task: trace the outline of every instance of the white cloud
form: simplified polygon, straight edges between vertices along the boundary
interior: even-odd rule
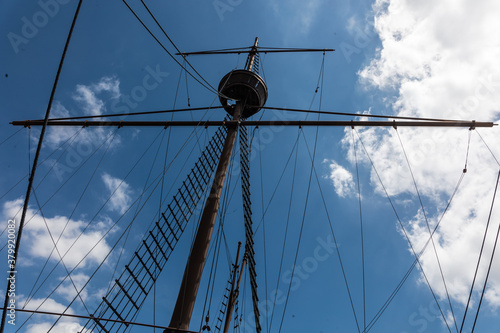
[[[62,118],[74,116],[93,115],[100,115],[106,112],[106,99],[98,97],[104,93],[108,93],[109,98],[115,99],[120,97],[120,91],[119,87],[120,83],[119,79],[112,77],[102,77],[98,82],[87,85],[80,84],[76,86],[75,91],[72,97],[74,101],[78,102],[80,110],[70,112],[63,104],[58,101],[55,102],[51,110],[51,118]],[[102,127],[86,128],[80,132],[73,142],[76,147],[70,149],[70,153],[74,154],[76,149],[77,155],[86,155],[79,152],[82,151],[86,152],[95,148],[109,135],[110,130]],[[55,149],[79,130],[79,128],[60,126],[53,126],[48,129],[45,141],[51,148]],[[120,143],[118,135],[113,142],[113,146]]]
[[[105,185],[111,196],[109,202],[109,206],[110,210],[119,212],[121,214],[125,213],[132,201],[131,195],[133,192],[129,185],[125,181],[118,178],[113,177],[107,173],[102,174],[102,179]]]
[[[359,72],[360,79],[366,88],[394,94],[392,108],[395,114],[425,117],[493,121],[499,121],[500,89],[500,42],[494,32],[500,30],[500,2],[491,0],[479,2],[470,0],[452,1],[431,1],[377,0],[374,6],[375,14],[374,27],[382,42],[378,56]],[[435,236],[437,249],[452,299],[464,304],[471,284],[492,199],[498,166],[476,133],[472,132],[468,169],[461,187]],[[435,225],[461,174],[464,167],[469,131],[456,129],[398,128],[421,194],[425,196],[426,210],[431,226]],[[364,128],[358,131],[390,195],[415,194],[415,188],[395,130]],[[442,298],[445,294],[432,246],[430,244],[422,259],[424,269],[431,283]],[[410,238],[418,251],[427,240],[429,235],[423,214],[420,210],[408,224]],[[494,307],[500,307],[500,268],[498,262],[491,274],[486,295],[487,304]],[[498,128],[479,130],[496,156],[500,156],[499,147],[490,145],[497,142],[500,134]],[[490,236],[485,245],[484,262],[489,260],[500,211],[495,207]],[[352,160],[350,128],[342,142]],[[370,179],[379,194],[384,193],[373,170]],[[481,266],[478,282],[485,280],[486,264]],[[369,161],[363,152],[359,158],[369,166]]]
[[[26,309],[31,310],[36,310],[48,312],[61,313],[65,311],[66,310],[66,306],[58,302],[51,298],[44,299],[40,299],[32,298],[26,307]],[[70,309],[68,309],[67,313],[69,314],[73,314],[74,312]]]
[[[55,241],[60,237],[57,247],[62,256],[69,251],[64,258],[64,262],[69,271],[83,259],[83,263],[78,266],[81,268],[91,264],[98,264],[102,262],[111,248],[107,243],[105,239],[99,242],[110,225],[110,220],[97,221],[93,222],[83,235],[82,232],[89,222],[71,219],[68,223],[68,218],[63,216],[45,216],[45,220]],[[40,258],[46,259],[53,250],[54,244],[50,236],[43,218],[40,214],[32,217],[35,212],[33,209],[29,208],[26,215],[26,222],[23,235],[23,249],[29,253],[30,257],[35,259]],[[13,218],[21,209],[23,202],[21,198],[16,200],[6,202],[3,207],[3,212],[4,220]],[[55,250],[51,257],[52,261],[59,261],[60,258]],[[18,264],[23,265],[31,264],[30,261],[20,260]],[[95,249],[91,250],[95,245]]]
[[[328,177],[332,182],[336,192],[338,196],[343,197],[350,196],[355,190],[355,186],[352,174],[333,160],[325,160],[322,162],[327,163],[330,171]]]
[[[56,293],[60,295],[69,301],[73,300],[77,294],[76,288],[79,292],[83,288],[89,279],[89,276],[83,273],[71,274],[71,280],[67,277],[62,284],[57,288]],[[83,301],[87,301],[89,297],[87,288],[80,292],[80,297]]]
[[[66,306],[50,298],[46,299],[31,299],[30,303],[25,307],[28,309],[57,313],[61,313],[66,310]],[[57,318],[56,316],[46,315],[42,315],[36,314],[33,321],[44,321],[27,325],[26,333],[31,333],[48,332],[53,323]],[[76,333],[81,331],[83,327],[78,322],[75,318],[62,317],[56,325],[51,331],[57,333]],[[74,314],[73,310],[69,309],[65,312],[68,314]]]
[[[120,82],[118,79],[111,77],[102,77],[98,82],[90,85],[82,85],[80,84],[76,86],[76,91],[73,97],[75,101],[80,102],[83,111],[88,115],[102,115],[106,110],[104,101],[97,96],[104,92],[110,93],[112,98],[119,98],[120,94],[119,86]]]
[[[50,332],[57,333],[79,333],[84,327],[77,322],[67,322],[63,321],[58,323]],[[46,323],[40,323],[28,325],[28,330],[27,328],[26,333],[33,333],[48,332],[52,325],[52,323],[44,322]]]

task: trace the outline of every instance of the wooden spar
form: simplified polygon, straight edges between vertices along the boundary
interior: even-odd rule
[[[207,255],[209,248],[211,238],[220,204],[220,199],[236,136],[238,129],[238,124],[245,108],[244,101],[237,101],[235,105],[232,121],[236,126],[229,126],[225,143],[221,155],[209,196],[205,204],[196,237],[187,263],[174,310],[171,319],[169,327],[184,330],[188,330],[193,309]],[[251,71],[256,53],[253,52],[249,54],[246,70]],[[256,49],[258,41],[258,37],[256,37],[253,48]],[[172,332],[169,330],[165,330],[166,333]]]
[[[205,204],[200,223],[192,249],[187,263],[174,310],[169,326],[170,327],[183,330],[188,330],[193,309],[211,239],[219,207],[221,195],[225,179],[237,133],[237,127],[229,127],[226,139],[221,155],[209,196]],[[238,121],[241,113],[241,105],[238,101],[236,104],[233,120]],[[171,331],[165,330],[166,333]]]

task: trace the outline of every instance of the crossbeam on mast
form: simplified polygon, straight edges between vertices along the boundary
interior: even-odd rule
[[[486,127],[493,127],[499,125],[492,122],[460,121],[348,121],[334,121],[330,120],[304,121],[300,120],[292,121],[257,121],[247,120],[243,122],[246,126],[310,126],[365,127],[363,126],[379,127],[463,127],[467,128]],[[97,127],[101,126],[108,127],[128,127],[132,126],[153,127],[179,127],[200,126],[204,127],[215,126],[226,126],[230,128],[235,127],[242,122],[234,120],[228,121],[52,121],[48,120],[47,126],[67,126],[90,127]],[[27,120],[23,121],[14,121],[10,123],[15,126],[22,126],[26,127],[43,125],[43,120]]]
[[[309,52],[332,52],[336,49],[326,49],[304,48],[265,48],[257,47],[256,52],[261,53],[286,53]],[[191,55],[198,55],[221,54],[238,54],[255,52],[255,51],[250,48],[244,49],[229,49],[213,50],[190,52],[180,53],[176,53],[176,55],[186,56]]]

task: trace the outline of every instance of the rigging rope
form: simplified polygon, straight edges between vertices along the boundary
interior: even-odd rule
[[[79,293],[78,294],[78,289],[73,279],[70,274],[66,265],[64,262],[60,252],[58,248],[57,247],[57,243],[54,239],[54,238],[43,213],[42,209],[40,208],[40,214],[42,218],[47,231],[52,242],[54,246],[54,247],[51,253],[55,250],[57,253],[63,266],[65,271],[66,271],[66,274],[70,281],[81,302],[86,311],[90,316],[90,312],[87,307],[83,299]],[[33,195],[38,206],[40,207],[40,205],[35,189],[33,189]],[[62,231],[60,235],[62,235]]]
[[[355,129],[351,127],[352,146],[355,159],[356,170],[356,174],[358,194],[359,211],[360,227],[361,251],[362,276],[362,284],[363,306],[363,332],[366,332],[366,295],[365,272],[365,261],[364,240],[363,223],[362,206],[362,202],[360,184],[359,169],[358,164],[357,151],[356,144],[353,131]]]
[[[25,197],[22,214],[18,229],[14,251],[14,258],[18,258],[19,249],[22,233],[24,227],[26,214],[32,189],[32,187],[40,153],[42,146],[43,140],[54,98],[57,86],[64,62],[67,51],[80,9],[83,0],[79,0],[66,41],[57,71],[45,115],[43,126],[40,135],[33,163],[32,169],[30,173],[29,182]],[[6,316],[11,292],[11,284],[8,282],[5,293],[4,309],[0,324],[0,333],[4,332]],[[10,268],[15,272],[16,262],[15,260]]]
[[[138,202],[139,198],[137,198],[131,205],[117,220],[106,232],[89,251],[82,260],[81,259],[70,272],[71,274],[99,244],[109,233],[128,212],[131,208],[134,205]],[[121,234],[121,235],[107,254],[104,259],[91,276],[86,283],[82,288],[80,292],[84,290],[84,289],[106,260],[111,254],[126,233],[127,229]],[[147,199],[144,203],[139,212],[145,207],[146,203],[150,198],[160,183],[161,182],[157,181],[160,175],[164,178],[165,174],[161,174],[156,177],[157,184],[155,185]],[[180,149],[174,158],[174,161],[187,145],[189,141],[193,138],[193,134],[191,133],[188,139]],[[54,292],[66,279],[62,279],[59,283],[47,297],[47,300]],[[136,163],[134,167],[128,172],[130,173],[137,165],[146,152],[144,152],[140,159]],[[25,323],[32,317],[30,316],[19,328],[18,330],[22,328]],[[42,283],[35,293],[37,292],[48,278],[48,276]],[[101,145],[98,149],[111,137],[111,133],[110,135]],[[89,223],[89,225],[98,214],[97,212]],[[44,304],[45,300],[38,306],[37,310]],[[50,275],[54,271],[57,266],[57,264],[49,274]],[[99,211],[106,205],[107,201],[101,207]],[[148,189],[154,185],[154,182],[148,188]],[[63,257],[69,252],[70,248]],[[83,164],[84,164],[89,160],[87,159]],[[113,133],[116,134],[117,130]],[[75,245],[73,243],[71,246]],[[136,215],[134,219],[137,217]],[[76,298],[72,300],[74,301]]]
[[[491,256],[483,288],[478,306],[478,307],[471,332],[472,333],[473,333],[476,325],[479,313],[485,292],[493,261],[499,236],[500,234],[500,224],[499,224]],[[489,215],[488,220],[488,224],[491,217],[493,209],[495,199],[497,191],[500,178],[500,169],[497,178],[497,180],[491,206]]]
[[[133,224],[137,218],[139,209],[141,204],[142,198],[145,192],[155,164],[163,141],[165,136],[166,130],[160,130],[158,134],[150,145],[152,146],[161,133],[163,138],[160,141],[145,181],[143,187],[141,194],[139,196],[138,201],[134,215],[133,219],[127,226],[128,231],[121,249],[115,264],[113,272],[111,276],[110,282],[106,291],[105,294],[107,294],[112,286],[112,282],[115,279],[116,273],[126,246]],[[165,157],[163,171],[165,172],[166,155]],[[160,202],[160,210],[161,208],[161,200]],[[161,215],[161,209],[159,213]],[[163,183],[164,176],[162,180]],[[163,189],[161,187],[160,191]]]
[[[438,301],[432,288],[423,269],[418,256],[415,251],[405,228],[396,210],[393,202],[389,195],[385,186],[382,181],[380,176],[375,166],[373,161],[366,148],[358,132],[356,131],[359,140],[366,154],[369,159],[377,177],[388,199],[398,221],[407,240],[411,250],[420,268],[428,286],[438,307],[443,318],[445,317],[440,306]],[[447,323],[446,318],[444,320],[449,332],[452,333]]]
[[[474,131],[478,134],[482,141],[485,145],[498,165],[500,166],[500,163],[498,159],[497,159],[495,155],[486,142],[480,134],[478,130],[477,129]]]
[[[109,149],[113,141],[116,136],[117,130],[116,130],[94,170],[84,189],[81,194],[73,208],[72,212],[68,217],[66,222],[57,240],[54,245],[54,247],[51,251],[34,284],[30,292],[31,293],[35,287],[37,282],[41,276],[51,257],[54,251],[56,249],[60,257],[60,261],[64,264],[63,259],[57,249],[57,246],[59,243],[76,210],[80,203],[92,180],[101,164]],[[32,297],[31,298],[29,294],[24,304],[23,309],[31,301]],[[39,207],[39,212],[42,213],[42,208],[39,203],[37,198],[37,202]],[[53,271],[53,269],[44,281],[49,277]],[[41,284],[35,293],[43,286]]]
[[[373,327],[378,320],[395,297],[415,267],[417,263],[417,259],[415,259],[412,264],[396,287],[393,291],[389,297],[382,306],[369,323],[367,333]],[[431,233],[434,234],[440,225],[452,202],[462,182],[467,171],[469,153],[468,153],[470,145],[470,131],[468,138],[467,152],[465,158],[464,168],[451,196],[438,222]],[[419,254],[419,259],[423,253],[430,242],[430,237],[424,245],[422,249]]]
[[[337,241],[337,238],[334,231],[332,221],[329,213],[327,207],[326,201],[324,197],[321,185],[318,174],[314,167],[315,180],[316,179],[322,200],[323,206],[325,210],[329,224],[330,232],[331,232],[338,258],[347,292],[354,318],[357,326],[358,332],[360,332],[359,324],[356,313],[349,285],[347,278],[346,272],[344,266],[340,252],[339,245]],[[310,159],[312,160],[312,156],[304,134],[302,134],[308,153]]]
[[[264,271],[265,291],[265,295],[268,295],[267,272],[267,260],[266,237],[265,227],[264,204],[264,188],[263,181],[262,158],[261,137],[261,133],[259,129],[258,144],[259,158],[260,178],[261,196],[262,224],[263,245],[264,257]],[[270,332],[269,319],[269,315],[265,315],[267,331]],[[258,67],[256,72],[258,74]]]
[[[490,210],[488,218],[486,225],[484,234],[478,259],[474,275],[469,294],[462,322],[460,329],[460,333],[462,332],[464,325],[469,306],[473,291],[479,268],[485,243],[489,228],[492,213],[497,191],[500,178],[500,171],[499,171],[493,196]],[[486,287],[486,283],[488,279],[489,271],[491,267],[491,261],[490,262],[490,266],[488,269],[488,275],[487,275],[483,290],[483,294]],[[475,320],[473,325],[475,326],[481,303],[480,301],[478,308]],[[498,232],[497,237],[495,241],[495,247],[494,247],[491,260],[493,259],[494,251],[496,247],[496,243],[498,238]],[[473,326],[472,333],[474,329]],[[483,296],[482,294],[481,301]],[[500,231],[500,225],[499,228]]]
[[[71,140],[71,141],[67,147],[62,151],[60,155],[54,162],[42,178],[38,184],[35,188],[38,189],[38,188],[43,182],[52,169],[57,165],[57,163],[62,157],[67,150],[72,144],[76,137],[83,129],[83,127],[77,130],[74,134],[63,142],[46,157],[43,161],[39,163],[39,166],[43,165],[46,161],[47,161],[58,151]],[[19,181],[0,197],[0,200],[11,191],[21,183],[24,179],[28,178],[28,175],[26,175],[20,179],[19,180]]]
[[[372,320],[368,324],[368,328],[366,332],[369,332],[395,297],[415,267],[417,263],[417,259],[414,259],[412,264],[396,287],[389,297],[384,303],[381,308],[375,315]],[[434,234],[440,225],[452,202],[465,176],[465,172],[462,172],[460,177],[450,198],[441,216],[432,233]],[[420,258],[424,253],[426,248],[430,242],[430,237],[424,245],[418,256]]]
[[[412,169],[405,149],[397,128],[395,127],[394,129],[396,133],[404,155],[417,195],[424,217],[431,241],[431,242],[438,265],[441,277],[443,283],[449,306],[451,311],[453,322],[458,333],[458,329],[456,319],[451,301],[444,275],[441,264],[431,230],[422,200],[415,178],[414,174]],[[466,160],[468,160],[469,146],[468,143],[467,149],[467,153]],[[470,138],[470,130],[469,132],[469,140]],[[442,319],[446,321],[445,317]]]
[[[186,56],[182,54],[178,47],[175,44],[157,20],[156,18],[150,10],[143,0],[141,0],[141,2],[146,9],[150,15],[154,20],[158,26],[162,31],[172,45],[183,58],[184,60],[194,71],[209,87],[216,91],[217,91],[217,95],[219,94],[217,90],[196,70],[186,58]],[[186,72],[187,74],[187,70],[185,68]],[[189,98],[188,96],[188,100],[189,102]]]
[[[52,195],[45,203],[41,205],[35,213],[30,217],[26,223],[27,226],[31,221],[41,210],[70,179],[86,164],[95,153],[101,149],[108,140],[111,142],[108,145],[108,149],[117,132],[117,130],[110,134],[101,144],[82,164]],[[52,269],[38,287],[35,291],[33,291],[45,268],[48,263],[49,259],[53,252],[51,252],[37,278],[23,306],[24,309],[31,300],[37,293],[45,283],[54,271],[58,265],[58,262]],[[68,224],[69,224],[69,217],[63,230],[64,231]],[[58,238],[58,242],[61,237],[62,237],[62,233]]]
[[[0,146],[1,146],[14,136],[20,132],[22,130],[23,130],[22,126],[20,129],[16,131],[1,142],[0,141]]]
[[[192,77],[199,83],[208,90],[217,95],[220,93],[204,79],[192,66],[188,63],[195,72],[206,84],[202,82],[184,67],[160,41],[139,17],[126,1],[127,0],[122,0],[123,2],[131,12],[142,25],[149,33],[155,40],[167,53],[178,65],[189,73],[191,77]],[[156,20],[156,19],[144,3],[143,3],[146,8],[150,14],[167,37],[175,47],[177,50],[177,48],[170,39],[166,33]]]
[[[287,218],[285,226],[285,232],[283,241],[283,245],[281,255],[280,263],[278,271],[278,275],[276,285],[276,291],[279,287],[279,281],[280,281],[283,264],[285,250],[286,246],[286,242],[288,234],[289,223],[290,219],[292,203],[293,196],[295,184],[297,163],[298,158],[298,141],[300,136],[300,132],[298,129],[297,133],[297,137],[295,143],[291,152],[288,159],[289,161],[295,150],[294,168],[293,172],[288,211],[287,214]],[[269,332],[271,328],[273,320],[277,297],[277,293],[274,294],[273,304],[269,326]],[[284,173],[288,164],[287,162],[284,169],[282,174]]]

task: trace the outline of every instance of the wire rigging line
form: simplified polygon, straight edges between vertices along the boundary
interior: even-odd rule
[[[261,133],[259,129],[258,144],[259,157],[260,177],[261,196],[262,224],[263,243],[264,257],[264,271],[265,291],[265,295],[268,295],[267,270],[267,260],[266,237],[265,227],[264,204],[264,188],[263,181],[262,158],[261,137]],[[269,316],[266,316],[266,323],[267,331],[270,332],[269,320]]]
[[[43,164],[51,158],[53,154],[60,149],[67,143],[71,140],[71,141],[67,147],[61,152],[60,156],[56,159],[52,165],[45,174],[35,188],[38,188],[43,182],[52,169],[54,168],[57,163],[62,157],[66,151],[71,145],[75,139],[78,134],[83,130],[83,126],[71,136],[62,143],[46,157],[43,161],[39,163],[39,166],[43,165]],[[9,193],[16,187],[26,178],[29,176],[27,175],[23,177],[14,185],[0,197],[0,201],[3,197]]]
[[[446,318],[441,308],[436,296],[424,271],[420,262],[419,257],[416,253],[412,243],[406,230],[399,216],[392,200],[389,195],[385,186],[381,179],[380,175],[377,170],[374,163],[365,146],[358,132],[355,130],[359,140],[366,154],[369,159],[375,173],[388,199],[398,221],[407,240],[411,250],[413,254],[416,259],[419,266],[426,282],[437,305],[442,317]],[[444,320],[449,332],[451,333],[451,330],[448,325],[448,324],[445,318]]]
[[[98,215],[99,213],[102,209],[107,203],[116,191],[116,189],[115,188],[115,192],[111,193],[107,200],[104,203],[99,210],[94,216],[80,233],[70,246],[69,248],[62,257],[60,261],[58,262],[48,274],[47,276],[34,293],[32,297],[34,297],[51,275],[65,256],[66,256],[76,243],[79,239],[85,232],[89,226],[95,219]],[[83,261],[93,250],[104,238],[104,235],[97,243],[84,257],[75,267],[70,273],[75,269],[79,266],[78,265],[82,263]],[[160,132],[147,149],[142,155],[129,173],[130,175],[130,173],[144,156],[147,151],[148,151],[159,136]],[[111,231],[116,224],[128,211],[132,206],[125,212],[122,215],[111,228],[107,231],[105,235]],[[61,284],[65,281],[65,277],[61,282],[54,290],[44,301],[40,306],[47,300],[50,296],[59,286]],[[113,133],[113,137],[112,139],[115,137],[117,130]],[[141,197],[142,199],[142,193],[137,200],[134,202],[137,202]],[[126,228],[123,234],[127,233],[127,229]],[[108,149],[110,148],[111,142],[108,145]],[[24,306],[24,307],[28,304],[28,300]],[[135,219],[137,215],[133,217],[135,221]],[[97,169],[94,171],[94,175]],[[121,185],[120,183],[117,188]],[[62,232],[60,236],[61,237],[62,236]],[[70,221],[68,220],[67,224]],[[105,142],[107,141],[106,139]],[[122,182],[123,183],[124,179]]]
[[[74,318],[103,321],[109,322],[122,323],[126,323],[130,325],[146,327],[153,328],[165,329],[169,329],[169,327],[154,325],[142,323],[127,321],[116,320],[107,318],[101,318],[93,316],[87,316],[72,314],[64,314],[63,317]],[[24,312],[34,314],[48,315],[59,316],[60,313],[45,311],[41,311],[24,309],[15,309],[15,311]],[[187,330],[183,333],[200,333],[193,331],[187,331]],[[0,310],[4,310],[1,307]]]
[[[423,121],[440,122],[446,123],[447,122],[464,122],[464,120],[443,119],[437,118],[430,118],[410,117],[404,116],[384,115],[368,114],[364,114],[344,112],[325,111],[317,110],[312,110],[289,108],[279,107],[263,106],[263,109],[276,110],[288,111],[295,112],[301,112],[322,114],[331,115],[342,115],[355,117],[370,118],[396,119],[407,120]]]
[[[213,101],[211,106],[207,107],[187,108],[175,109],[176,99],[174,99],[174,109],[168,110],[146,111],[126,113],[103,114],[97,115],[89,115],[73,117],[54,118],[50,118],[49,121],[73,120],[83,119],[102,118],[115,117],[124,116],[129,117],[127,116],[146,115],[152,114],[173,113],[190,111],[195,111],[213,109],[222,109],[224,106],[213,106]],[[180,85],[180,82],[177,84]],[[181,73],[182,75],[182,68]],[[177,97],[177,90],[176,95]],[[202,122],[202,120],[199,121]]]
[[[304,210],[303,211],[301,224],[299,232],[299,236],[297,246],[297,248],[295,252],[294,261],[291,274],[290,280],[292,280],[294,276],[296,264],[298,257],[298,255],[302,238],[303,231],[309,198],[311,183],[313,171],[314,163],[314,155],[313,157],[308,183],[306,194]],[[279,333],[281,331],[284,320],[289,299],[291,288],[291,281],[288,288],[282,316],[279,329]],[[317,141],[318,131],[318,126],[316,130],[314,150],[314,154],[316,152]],[[359,327],[358,330],[359,332]]]
[[[72,217],[80,203],[90,184],[97,171],[108,151],[116,135],[117,130],[115,130],[114,134],[111,139],[93,172],[85,187],[76,203],[73,208],[72,212],[68,217],[66,222],[62,230],[59,235],[54,247],[51,251],[38,275],[38,276],[23,306],[24,309],[29,302],[30,302],[32,298],[31,295],[38,281],[41,277],[54,251],[57,250],[57,245],[63,236],[64,233],[71,220]],[[42,208],[38,202],[38,198],[37,201],[39,208],[38,210],[41,214]],[[60,255],[61,259],[59,260],[64,264]],[[47,278],[51,275],[49,274]],[[49,272],[52,273],[53,271]]]
[[[363,222],[362,207],[362,201],[360,185],[359,169],[358,165],[357,150],[353,130],[355,128],[351,128],[351,132],[353,152],[355,158],[356,170],[356,176],[358,195],[359,212],[360,226],[361,253],[362,275],[363,314],[363,332],[366,332],[366,295],[365,272],[365,261],[364,238]]]
[[[31,178],[31,142],[31,127],[29,127],[27,138],[28,140],[28,160],[27,167],[28,177]]]
[[[472,129],[469,129],[468,136],[468,141],[466,155],[466,159],[463,171],[465,172],[467,171],[467,166],[469,155],[470,145]]]
[[[483,288],[478,306],[478,307],[471,332],[472,333],[473,333],[476,325],[479,313],[485,292],[493,261],[499,236],[500,234],[500,224],[499,224],[491,256]],[[499,171],[496,183],[494,195],[493,197],[489,215],[488,219],[488,223],[491,217],[493,209],[495,199],[497,191],[500,178],[500,169]]]
[[[14,251],[14,256],[17,260],[22,233],[24,226],[27,211],[35,174],[42,145],[50,113],[60,75],[71,38],[81,6],[83,0],[79,0],[66,41],[59,64],[54,82],[45,115],[44,122],[40,135],[32,167],[29,178],[29,182],[26,193],[24,203],[21,219],[19,224]],[[4,332],[7,310],[10,298],[11,291],[10,282],[8,281],[5,294],[4,309],[0,321],[0,333]],[[16,260],[12,265],[11,270],[15,272]]]
[[[81,165],[77,168],[73,174],[60,185],[46,201],[42,204],[42,208],[68,183],[85,165],[94,155],[99,150],[100,150],[109,139],[114,137],[115,136],[117,131],[113,132],[111,132],[105,140],[101,143],[99,147],[90,154],[85,161],[83,161]],[[26,225],[28,225],[32,219],[36,216],[39,211],[36,211],[31,218],[26,221]]]
[[[323,206],[325,210],[329,224],[330,231],[334,242],[337,255],[341,269],[343,277],[351,307],[358,331],[360,332],[359,324],[356,313],[348,281],[342,258],[336,236],[334,230],[333,225],[327,206],[326,201],[324,197],[321,185],[318,174],[315,167],[314,169],[315,179],[316,179],[322,200]],[[310,160],[312,157],[310,149],[306,139],[304,135],[302,134],[308,153]]]
[[[14,136],[20,132],[23,128],[21,128],[9,136],[1,142],[0,141],[0,146],[1,146]]]
[[[285,228],[285,232],[283,242],[283,247],[282,247],[280,263],[278,272],[278,276],[276,282],[276,290],[278,290],[282,271],[285,250],[286,246],[286,242],[288,234],[289,225],[291,212],[292,202],[295,185],[296,174],[298,155],[298,141],[300,136],[300,132],[301,131],[297,130],[297,137],[295,143],[291,152],[290,151],[289,160],[294,152],[295,152],[292,181],[290,193],[289,205],[287,214],[287,218]],[[271,312],[271,316],[269,326],[269,332],[271,329],[273,320],[277,297],[277,293],[275,293],[273,301],[273,307]],[[287,169],[285,165],[285,169],[283,172]]]
[[[369,332],[370,330],[378,320],[389,305],[395,297],[406,281],[415,267],[417,263],[417,259],[414,259],[412,264],[406,273],[396,287],[389,297],[382,306],[372,319],[368,324],[368,328],[366,332]],[[434,234],[440,225],[450,206],[463,180],[465,175],[465,171],[463,171],[447,204],[441,216],[432,233]],[[426,248],[430,242],[430,237],[424,245],[418,256],[420,258],[425,251]]]
[[[57,253],[59,257],[65,271],[75,291],[79,296],[79,298],[86,312],[90,315],[90,312],[81,296],[78,292],[78,289],[65,263],[64,262],[60,252],[57,246],[57,242],[55,241],[51,231],[41,208],[40,209],[40,214],[42,218],[48,234],[52,242],[54,247],[51,253],[55,250]],[[40,207],[40,204],[34,188],[33,190],[33,195],[38,206]],[[62,236],[62,231],[61,234]]]
[[[188,72],[184,71],[185,77],[185,81],[187,102],[188,107],[190,107],[190,98],[189,91],[188,80],[187,73]],[[187,61],[186,58],[185,61]],[[192,116],[191,112],[190,113]]]
[[[143,26],[155,40],[167,53],[178,65],[189,73],[191,77],[192,77],[199,83],[208,90],[217,95],[219,95],[218,91],[212,86],[195,70],[196,73],[200,76],[202,80],[206,82],[207,84],[204,83],[185,68],[174,56],[159,40],[153,33],[146,25],[142,20],[135,12],[126,1],[127,0],[122,0],[123,2],[131,12]],[[156,20],[153,15],[154,20],[157,21]],[[160,27],[163,32],[163,28]]]
[[[486,142],[480,134],[478,130],[476,128],[475,132],[478,134],[482,141],[485,145],[498,165],[500,166],[500,162],[499,161],[495,155]]]
[[[163,28],[149,8],[144,1],[145,0],[141,0],[141,2],[150,15],[166,37],[179,54],[181,53],[179,49],[176,45]],[[181,54],[184,60],[194,71],[206,84],[218,93],[218,91],[196,70],[186,58],[187,57]],[[188,97],[188,107],[189,105],[189,95]],[[187,78],[186,80],[186,88],[187,86]],[[186,72],[187,74],[187,70],[185,68]]]
[[[462,332],[464,325],[469,306],[473,291],[479,268],[482,257],[482,255],[486,241],[487,236],[491,219],[492,212],[496,196],[498,185],[500,178],[500,171],[499,171],[493,196],[490,210],[488,218],[486,225],[485,230],[477,263],[474,275],[469,294],[463,317],[462,322],[460,329],[460,333]],[[498,239],[498,232],[497,237],[495,241],[495,246],[493,250],[492,257],[491,259],[493,259],[494,252],[496,247],[496,243]],[[474,327],[477,319],[477,314],[479,313],[479,309],[481,302],[479,305],[474,323]],[[486,283],[489,276],[487,275],[483,290],[483,294],[486,287]],[[490,268],[491,266],[491,260],[490,262]],[[487,273],[489,274],[489,268]],[[481,298],[482,301],[482,295]]]
[[[100,243],[111,231],[117,224],[128,212],[131,208],[139,199],[138,197],[135,201],[117,220],[106,232],[92,248],[88,252],[84,257],[75,267],[72,271],[78,267],[86,258]],[[103,260],[94,271],[85,283],[83,287],[80,289],[79,294],[83,291],[93,278],[114,250],[121,240],[125,232],[120,235],[120,236]],[[154,140],[147,149],[141,156],[130,170],[122,181],[117,188],[121,185],[130,174],[140,161],[145,155],[154,142]],[[156,185],[153,189],[148,197],[143,204],[139,212],[143,209],[160,183],[159,180]],[[115,192],[114,191],[101,207],[94,217],[95,218],[100,211],[108,202]],[[70,303],[62,313],[63,314],[67,312],[77,297],[75,296]],[[53,324],[51,328],[54,328],[57,323],[62,317],[61,315]],[[181,151],[187,144],[191,140],[187,140],[181,148]],[[66,279],[63,279],[56,288],[62,283]],[[192,138],[192,132],[189,138]],[[137,312],[134,318],[139,314]],[[137,215],[133,218],[135,219]],[[53,293],[52,292],[48,297]]]
[[[81,262],[77,263],[70,273],[79,267],[86,258],[107,236],[111,231],[118,223],[129,211],[134,204],[138,202],[139,198],[137,198],[121,216],[115,222],[104,234],[80,261]],[[97,272],[114,250],[121,240],[126,233],[126,229],[120,236],[117,240],[114,245],[107,254],[99,266],[98,266],[82,288],[81,291],[83,291],[88,284],[92,279]],[[159,185],[161,180],[157,181],[160,176],[164,177],[166,173],[160,173],[155,179],[156,184],[151,191],[151,192],[139,211],[140,212],[145,206],[148,201],[151,197],[154,192]],[[196,129],[195,127],[191,133],[188,138],[184,143],[175,156],[169,167],[172,165],[173,161],[177,158],[194,136],[193,133]],[[41,304],[37,307],[37,311],[62,283],[64,283],[65,279],[61,279],[59,283]],[[18,331],[23,327],[26,322],[30,319],[32,315],[18,328]],[[76,299],[76,296],[66,309],[65,312],[69,309],[71,305]],[[99,211],[105,206],[109,200],[108,198]],[[133,169],[139,162],[141,158],[140,158],[132,169],[129,174]],[[151,188],[154,184],[154,182],[147,188]],[[98,211],[94,217],[98,215]],[[60,315],[63,316],[64,312]],[[101,146],[105,143],[103,142]],[[138,216],[136,215],[134,219]]]
[[[104,295],[107,295],[112,287],[113,283],[115,280],[115,276],[118,268],[128,240],[133,224],[137,218],[142,199],[142,198],[145,193],[155,164],[163,141],[165,136],[166,131],[162,129],[152,143],[154,143],[160,134],[162,134],[162,138],[160,141],[145,181],[143,187],[141,194],[139,195],[139,199],[134,213],[134,217],[127,227],[128,231],[121,249],[115,264],[113,272],[111,276],[110,282],[106,291]],[[161,200],[160,205],[161,207]]]
[[[211,263],[208,283],[204,303],[200,324],[200,331],[202,331],[203,323],[203,319],[206,318],[205,321],[207,322],[209,321],[211,304],[213,295],[215,280],[215,273],[217,270],[218,262],[219,261],[215,259],[219,257],[220,250],[221,230],[221,224],[219,223],[217,230],[214,244],[209,251],[207,258],[209,258],[212,249],[213,251],[212,263]],[[208,312],[205,315],[205,310]],[[208,301],[208,306],[206,305]]]
[[[406,281],[415,267],[417,263],[417,259],[414,259],[412,264],[406,273],[396,287],[382,306],[372,319],[368,324],[368,328],[366,332],[369,332],[370,330],[375,324],[385,311],[389,305],[395,297]],[[455,196],[458,191],[466,173],[466,166],[462,172],[459,179],[445,208],[438,222],[431,233],[434,234],[440,225],[450,206]],[[424,252],[430,242],[430,237],[424,245],[418,256],[420,258]],[[468,154],[466,154],[465,167],[468,163]]]
[[[429,234],[436,259],[439,269],[441,277],[445,290],[452,316],[456,331],[458,332],[458,328],[457,326],[456,319],[451,301],[449,294],[448,289],[437,250],[433,237],[427,216],[418,187],[416,181],[414,174],[412,169],[405,149],[397,128],[395,127],[395,131],[402,149],[406,162],[409,169],[410,173],[419,201]],[[468,160],[469,145],[468,143],[467,150],[467,155],[466,160]],[[470,130],[469,132],[469,138],[470,136]]]

